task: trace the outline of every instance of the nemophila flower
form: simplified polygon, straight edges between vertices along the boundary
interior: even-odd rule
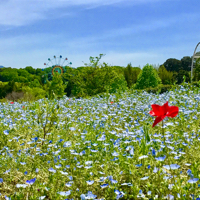
[[[152,155],[155,156],[156,156],[156,152],[155,149],[152,149]]]
[[[147,176],[142,178],[140,179],[142,180],[146,180],[150,177]]]
[[[188,183],[192,183],[191,184],[195,183],[200,179],[198,178],[193,178],[189,180],[188,179]]]
[[[1,177],[0,179],[0,183],[3,183],[3,179]]]
[[[60,171],[60,173],[64,175],[68,175],[68,173],[66,172]]]
[[[109,184],[104,184],[100,186],[101,188],[105,188],[109,186]]]
[[[153,172],[156,173],[159,171],[159,168],[155,167],[154,168]]]
[[[174,170],[180,168],[180,166],[176,164],[172,164],[170,165],[164,165],[163,167],[169,170],[171,169]]]
[[[11,169],[7,170],[2,174],[8,174],[9,173]]]
[[[139,160],[145,158],[149,157],[147,155],[143,155],[138,158]]]
[[[9,133],[9,130],[5,130],[2,132],[6,135],[10,134]]]
[[[92,180],[88,180],[90,181],[86,181],[88,185],[91,185],[95,182]]]
[[[163,157],[160,157],[154,158],[158,161],[164,161],[166,157],[165,154]]]
[[[64,192],[56,192],[62,196],[69,196],[71,194],[71,190]]]
[[[27,184],[32,185],[36,180],[36,178],[29,180],[26,181]]]
[[[17,189],[18,188],[23,187],[21,188],[26,188],[28,186],[25,184],[16,184]]]
[[[179,112],[179,108],[176,106],[170,106],[169,107],[168,102],[167,102],[162,106],[155,104],[153,104],[151,105],[153,110],[152,110],[148,113],[153,116],[156,116],[156,118],[154,122],[152,127],[153,127],[163,120],[165,117],[169,117],[173,118],[173,117],[177,116],[178,112]]]
[[[52,168],[48,168],[50,169],[47,171],[51,172],[56,173],[56,170]]]
[[[45,199],[46,196],[43,196],[39,197],[39,200],[41,200]]]

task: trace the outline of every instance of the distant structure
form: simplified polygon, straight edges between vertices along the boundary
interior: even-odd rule
[[[68,61],[68,58],[63,58],[61,54],[59,57],[57,57],[54,55],[55,56],[51,59],[52,58],[48,58],[48,62],[43,64],[46,66],[51,67],[51,68],[50,72],[48,69],[48,74],[45,75],[47,76],[44,76],[44,82],[45,84],[46,80],[46,79],[51,80],[53,76],[57,73],[61,75],[66,71],[64,70],[66,70],[64,66],[70,66],[71,68],[72,62],[68,62],[68,63],[64,65],[65,62]],[[46,71],[47,68],[45,69],[45,68],[41,70]],[[45,78],[46,77],[47,77],[49,78]]]
[[[200,41],[196,46],[193,54],[191,68],[191,81],[192,83],[193,73],[193,68],[194,60],[195,60],[200,57],[200,52],[198,52],[196,53],[197,48],[200,43]]]

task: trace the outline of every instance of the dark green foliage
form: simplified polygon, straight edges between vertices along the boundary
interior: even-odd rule
[[[142,70],[138,67],[134,67],[134,69],[131,65],[131,64],[130,62],[124,70],[124,76],[127,83],[127,85],[130,89],[132,85],[137,82],[137,78],[139,74],[141,71]]]
[[[195,66],[193,76],[193,80],[198,81],[200,80],[200,58],[198,58],[195,63]]]
[[[180,70],[177,75],[176,80],[177,78],[177,84],[181,84],[182,83],[184,79],[183,78],[185,75],[185,82],[189,82],[190,80],[189,72],[190,74],[190,72],[184,70]]]
[[[192,58],[188,56],[184,56],[181,60],[181,68],[186,71],[191,71],[191,68]]]
[[[36,74],[36,69],[35,69],[31,66],[27,66],[26,68],[25,66],[25,69],[28,73],[32,74]]]
[[[181,61],[177,59],[173,58],[169,58],[171,59],[167,59],[163,65],[164,65],[167,71],[176,71],[177,72],[182,69],[181,65]]]
[[[154,69],[152,65],[146,64],[148,65],[145,65],[139,75],[136,83],[134,87],[136,88],[134,89],[143,89],[151,87],[157,87],[160,83],[161,85],[161,80],[158,75],[156,70]]]
[[[18,76],[17,69],[6,68],[1,72],[0,73],[0,81],[4,82],[8,82],[13,80],[16,81],[18,80]]]
[[[29,87],[31,88],[36,87],[41,88],[42,87],[38,79],[35,79],[29,83]]]
[[[169,84],[173,84],[175,80],[174,75],[173,77],[173,72],[167,71],[165,67],[163,66],[165,65],[161,65],[158,70],[158,74],[162,82],[162,84],[166,84],[165,85]]]
[[[176,86],[173,85],[160,85],[154,88],[150,87],[151,88],[147,88],[144,90],[150,93],[159,94],[157,93],[161,94],[171,90]]]

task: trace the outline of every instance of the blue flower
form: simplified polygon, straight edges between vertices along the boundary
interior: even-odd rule
[[[55,173],[56,173],[56,170],[52,168],[49,168],[49,171]]]
[[[162,157],[154,158],[158,161],[164,161],[166,157],[165,155]]]
[[[3,183],[3,179],[1,177],[0,179],[0,183]]]
[[[26,181],[27,184],[32,185],[36,180],[36,178],[29,180]]]
[[[67,196],[71,194],[71,190],[64,192],[56,192],[62,196]]]
[[[195,183],[200,179],[196,178],[195,178],[188,180],[188,183],[192,183],[191,184]]]
[[[155,156],[156,156],[156,152],[153,148],[152,150],[152,155]]]
[[[105,184],[101,185],[101,188],[105,188],[109,186],[109,184]]]
[[[86,181],[88,185],[92,185],[94,183],[93,179],[92,181],[90,180],[88,181]]]
[[[10,134],[9,133],[9,130],[5,130],[2,132],[6,135]]]

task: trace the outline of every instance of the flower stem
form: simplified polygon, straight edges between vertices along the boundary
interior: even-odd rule
[[[162,132],[164,140],[164,144],[165,146],[165,142],[164,129],[164,123],[162,119]]]

